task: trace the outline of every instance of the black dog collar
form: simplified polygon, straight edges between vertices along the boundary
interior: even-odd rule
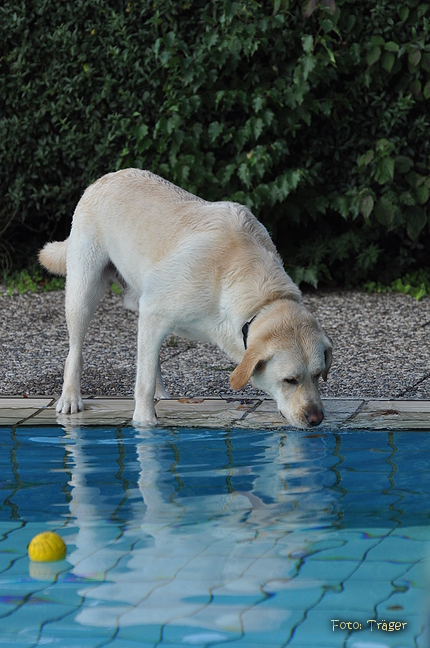
[[[247,340],[249,327],[252,322],[256,317],[258,315],[254,315],[248,322],[246,322],[242,328],[243,339],[245,350],[247,349]]]

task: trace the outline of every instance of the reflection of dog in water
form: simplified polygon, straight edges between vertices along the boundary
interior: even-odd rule
[[[132,439],[130,431],[124,434],[127,445],[118,437],[118,451],[99,455],[100,445],[94,443],[94,431],[78,426],[68,430],[68,458],[71,474],[68,506],[75,531],[68,559],[79,582],[85,601],[75,616],[76,623],[93,627],[120,628],[149,625],[148,634],[156,624],[182,626],[185,632],[225,632],[224,639],[234,632],[248,635],[249,645],[258,645],[251,632],[264,633],[269,625],[271,632],[295,623],[289,605],[250,605],[250,600],[261,601],[265,597],[290,589],[292,601],[296,600],[295,591],[319,586],[324,593],[324,582],[296,577],[311,542],[326,543],[329,529],[336,531],[335,545],[343,544],[332,523],[339,519],[334,509],[336,494],[323,484],[333,484],[332,471],[324,464],[328,449],[323,439],[310,450],[302,435],[278,430],[254,435],[250,445],[248,430],[230,434],[191,432],[182,434],[163,429],[141,429]],[[121,478],[117,474],[120,455],[126,466]],[[208,606],[208,596],[214,591],[219,600]],[[100,479],[101,463],[107,479]],[[128,480],[126,501],[123,478]]]

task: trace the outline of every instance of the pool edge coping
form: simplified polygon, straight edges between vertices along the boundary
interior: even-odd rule
[[[253,429],[285,429],[289,427],[278,415],[276,405],[272,399],[256,396],[234,396],[225,395],[212,397],[202,396],[162,399],[155,403],[160,426],[214,428],[237,427]],[[24,396],[2,395],[0,399],[0,427],[60,425],[64,427],[87,426],[131,426],[134,403],[133,398],[117,396],[113,397],[93,396],[84,397],[84,411],[74,415],[56,415],[55,403],[59,396]],[[356,429],[381,431],[390,430],[430,431],[430,400],[395,399],[358,397],[324,397],[323,401],[326,412],[326,420],[314,431]]]

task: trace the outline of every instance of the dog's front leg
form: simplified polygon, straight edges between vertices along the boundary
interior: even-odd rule
[[[159,353],[165,334],[163,324],[157,316],[149,312],[141,304],[139,315],[137,370],[135,392],[135,408],[133,418],[133,423],[137,425],[156,425],[157,421],[154,404]]]

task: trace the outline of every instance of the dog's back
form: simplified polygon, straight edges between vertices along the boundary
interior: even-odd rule
[[[282,266],[282,262],[266,229],[244,205],[226,201],[214,202],[206,201],[178,187],[166,180],[148,171],[136,169],[127,169],[105,175],[87,188],[77,206],[74,214],[71,235],[72,242],[77,238],[101,245],[110,261],[122,272],[122,266],[127,259],[146,258],[148,262],[147,267],[154,265],[178,247],[192,246],[199,234],[207,235],[208,251],[215,250],[218,260],[222,260],[225,266],[233,246],[239,256],[243,247],[266,251],[276,264]],[[62,275],[66,274],[66,261],[69,238],[62,242],[47,243],[38,256],[43,266],[53,273]]]

